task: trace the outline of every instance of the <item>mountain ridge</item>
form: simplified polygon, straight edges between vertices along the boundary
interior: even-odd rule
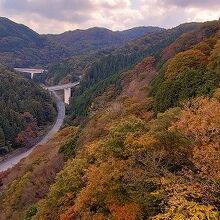
[[[1,220],[15,220],[19,219],[32,220],[65,220],[94,219],[107,220],[111,219],[154,220],[182,219],[219,220],[220,214],[219,198],[220,186],[220,110],[220,61],[220,21],[198,23],[180,25],[175,28],[158,33],[150,34],[128,43],[124,47],[106,52],[101,52],[97,56],[75,57],[70,64],[63,62],[59,68],[54,68],[63,78],[63,69],[72,75],[76,64],[83,68],[77,69],[78,74],[84,69],[85,74],[82,78],[81,86],[75,91],[67,111],[66,126],[46,144],[38,147],[34,152],[10,170],[0,174],[0,200]]]
[[[85,53],[94,51],[101,50],[113,47],[121,46],[129,41],[147,34],[154,32],[159,32],[166,29],[157,27],[153,27],[137,27],[123,31],[113,31],[109,29],[101,27],[94,27],[87,29],[83,30],[77,29],[79,30],[69,31],[59,34],[45,35],[49,40],[54,41],[59,44],[61,44],[65,46],[71,50],[72,55],[77,55]]]
[[[118,46],[124,44],[130,40],[143,34],[143,30],[138,33],[134,33],[138,30],[135,29],[128,32],[132,36],[126,38],[124,34],[106,29],[94,27],[87,30],[78,30],[67,32],[57,35],[43,35],[39,34],[23,24],[19,24],[10,20],[10,19],[4,17],[0,17],[0,63],[5,64],[11,67],[33,67],[37,65],[42,66],[49,64],[74,55],[89,53],[95,51]],[[156,29],[149,28],[148,32],[161,30],[160,28]]]

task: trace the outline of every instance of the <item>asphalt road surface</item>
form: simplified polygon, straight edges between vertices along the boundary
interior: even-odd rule
[[[51,129],[43,138],[40,142],[31,148],[29,149],[24,149],[23,152],[18,152],[17,154],[10,156],[5,160],[1,162],[0,163],[0,172],[5,171],[10,168],[12,168],[12,167],[20,162],[20,160],[26,157],[38,146],[46,143],[58,132],[62,125],[65,117],[65,105],[61,98],[59,97],[55,91],[52,92],[52,93],[55,98],[56,102],[57,108],[58,113],[57,118],[55,123]]]

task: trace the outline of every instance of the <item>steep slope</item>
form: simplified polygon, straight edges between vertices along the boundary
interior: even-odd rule
[[[93,98],[102,93],[103,89],[107,84],[111,84],[116,83],[118,75],[123,71],[130,68],[142,59],[147,56],[155,55],[157,60],[160,57],[157,57],[163,49],[173,42],[184,33],[195,31],[201,25],[198,23],[187,23],[174,28],[156,33],[152,33],[130,42],[126,44],[126,46],[113,50],[109,54],[105,54],[100,58],[87,67],[86,73],[82,80],[80,88],[75,92],[76,97],[72,99],[70,106],[70,111],[72,111],[74,115],[83,115],[87,114],[89,106],[91,105]]]
[[[200,24],[192,33],[204,37],[187,47],[181,44],[182,49],[174,52],[173,56],[165,61],[163,59],[164,50],[179,41],[182,36],[173,32],[171,36],[181,36],[174,38],[161,40],[162,45],[157,46],[158,50],[155,56],[147,56],[128,70],[119,72],[116,77],[107,77],[101,92],[92,97],[92,102],[89,108],[88,117],[77,127],[67,127],[63,130],[47,145],[39,147],[34,153],[11,170],[0,175],[1,185],[0,207],[1,213],[0,220],[12,219],[53,220],[102,219],[163,220],[177,219],[190,220],[196,219],[203,220],[211,219],[218,220],[220,216],[219,196],[220,188],[219,184],[220,178],[220,101],[219,74],[220,68],[219,61],[220,43],[219,28],[214,28],[218,22]],[[163,85],[167,80],[172,83],[180,82],[168,97],[167,102],[171,100],[172,106],[166,106],[166,102],[162,102],[159,106],[164,106],[163,113],[155,107],[159,100],[155,95],[159,89],[162,99],[169,89],[165,90]],[[182,102],[175,102],[178,95]],[[208,32],[203,36],[204,27]],[[155,81],[151,84],[152,79],[157,75]],[[142,47],[144,41],[142,38],[141,45],[136,45]],[[63,167],[63,160],[66,162]]]
[[[151,94],[155,97],[155,102],[154,107],[156,111],[162,112],[171,107],[179,105],[183,100],[198,96],[207,95],[211,96],[217,87],[219,82],[219,75],[218,73],[219,67],[217,63],[218,57],[216,57],[218,41],[220,37],[219,33],[220,29],[220,21],[214,21],[212,22],[207,22],[201,25],[199,29],[189,34],[184,34],[173,43],[163,50],[161,54],[161,60],[166,63],[153,83]]]
[[[39,127],[45,125],[50,122],[52,122],[56,114],[55,109],[49,95],[40,87],[29,81],[18,76],[14,73],[7,70],[0,66],[0,156],[1,156],[20,147],[29,146],[32,142],[39,134]]]
[[[54,43],[49,41],[27,27],[23,25],[13,22],[6,18],[1,17],[0,20],[0,63],[10,66],[15,67],[29,66],[40,65],[44,65],[50,62],[52,62],[65,57],[69,54],[67,50],[63,47]]]
[[[48,37],[52,40],[54,40],[58,43],[62,43],[68,48],[72,48],[72,54],[82,54],[80,55],[76,55],[70,58],[65,59],[49,66],[48,81],[51,84],[57,84],[65,82],[73,81],[80,75],[85,75],[88,71],[93,63],[97,63],[100,59],[109,55],[114,51],[114,47],[123,47],[128,42],[132,40],[148,34],[154,33],[158,33],[165,30],[157,27],[138,27],[127,30],[114,32],[107,29],[101,28],[93,28],[86,30],[80,30],[67,32],[59,35],[49,35]]]
[[[99,62],[101,67],[104,62],[106,66],[105,71],[102,70],[103,74],[103,77],[107,77],[105,72],[107,72],[112,69],[107,66],[112,65],[113,72],[117,70],[118,67],[120,71],[124,68],[128,68],[147,55],[153,54],[160,48],[162,49],[177,39],[181,34],[195,30],[199,25],[199,23],[190,23],[188,24],[184,24],[172,29],[168,30],[164,30],[154,33],[150,33],[137,39],[130,41],[125,45],[115,49],[114,48],[79,56],[74,56],[68,59],[66,59],[53,65],[50,65],[48,77],[49,81],[53,84],[57,84],[64,79],[68,81],[74,79],[75,76],[80,75],[86,75],[93,74],[94,71],[99,71]],[[119,58],[121,63],[123,59],[127,62],[126,66],[122,67],[116,63]],[[134,31],[130,30],[126,31],[128,36],[130,33],[135,33],[136,29]],[[140,32],[142,29],[140,27]]]
[[[176,76],[180,81],[185,73],[192,79],[185,82],[193,91],[200,90],[200,98],[194,99],[194,92],[190,93],[187,98],[190,102],[180,106],[175,105],[164,113],[155,114],[153,108],[155,100],[148,97],[149,83],[156,73],[155,64],[160,61],[150,57],[145,59],[132,69],[119,75],[118,79],[121,85],[121,92],[117,95],[113,95],[118,88],[113,85],[105,86],[104,93],[93,99],[90,116],[75,139],[62,147],[62,152],[69,152],[72,146],[74,150],[72,158],[58,175],[56,180],[47,196],[36,204],[37,212],[33,219],[40,219],[44,218],[53,219],[124,219],[153,219],[157,220],[172,219],[197,219],[206,220],[208,215],[212,220],[218,220],[220,211],[218,195],[219,191],[219,158],[220,153],[219,144],[220,109],[219,98],[219,67],[218,63],[219,55],[219,27],[213,30],[213,26],[220,24],[217,22],[203,24],[210,32],[186,49],[183,44],[184,52],[179,52],[164,65],[160,71],[170,69],[164,75],[174,81]],[[210,44],[210,53],[206,55],[205,64],[198,51],[191,56],[191,50],[198,50],[198,44],[202,44],[207,41],[211,42],[215,41],[214,45]],[[177,94],[181,94],[183,88],[178,87],[179,90],[172,92],[171,100],[175,100]],[[176,68],[168,68],[169,65],[180,68],[183,72],[176,72]],[[203,34],[204,26],[202,25],[197,33]],[[195,70],[201,73],[199,77],[195,76]],[[213,73],[217,77],[212,81]],[[186,68],[191,74],[185,72]],[[206,80],[200,77],[204,75]],[[197,82],[193,81],[194,76]],[[201,53],[204,48],[200,48]],[[178,55],[182,59],[177,59]],[[63,188],[64,183],[68,183]]]
[[[39,37],[41,36],[27,27],[21,24],[17,24],[4,17],[0,17],[0,33],[1,43],[0,52],[4,52],[6,49],[8,52],[23,48],[27,46],[37,47],[38,46],[42,46],[43,44],[43,38]]]

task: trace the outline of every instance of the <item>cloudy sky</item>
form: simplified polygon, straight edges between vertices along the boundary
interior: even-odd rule
[[[148,25],[166,27],[172,27],[184,22],[195,21],[202,21],[218,19],[220,15],[220,0],[0,0],[0,16],[7,17],[12,20],[26,25],[40,33],[60,33],[69,30],[80,29],[84,29],[95,26],[105,27],[114,30],[118,30],[127,29],[136,26],[146,26]]]

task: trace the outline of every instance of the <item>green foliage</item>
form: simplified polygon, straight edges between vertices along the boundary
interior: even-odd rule
[[[119,79],[120,73],[127,70],[137,63],[142,59],[147,56],[157,54],[165,47],[186,31],[190,31],[194,29],[199,24],[185,24],[168,31],[162,31],[158,33],[153,33],[143,37],[137,40],[132,42],[124,47],[117,49],[113,50],[109,55],[104,56],[94,63],[87,71],[85,76],[82,81],[79,89],[75,92],[75,96],[72,100],[70,105],[69,112],[75,115],[86,115],[88,111],[93,99],[99,95],[101,95],[109,85],[114,84],[119,88]]]
[[[158,55],[162,49],[182,34],[182,33],[194,30],[199,25],[195,23],[190,24],[185,24],[168,31],[162,31],[158,33],[152,33],[128,44],[122,48],[112,50],[108,50],[97,53],[80,56],[76,56],[51,66],[49,70],[49,78],[53,80],[53,82],[58,83],[62,79],[75,80],[77,75],[84,75],[80,88],[76,90],[68,109],[69,113],[73,115],[87,115],[93,99],[102,94],[109,85],[115,85],[115,95],[120,92],[120,73],[130,68],[145,57],[153,54]]]
[[[6,145],[5,135],[3,130],[0,126],[0,155],[5,154],[8,152],[8,148],[7,150]]]
[[[7,208],[4,213],[6,213],[7,217],[6,219],[11,219],[11,215],[12,216],[14,211],[17,210],[20,206],[19,201],[20,203],[20,198],[23,192],[23,189],[30,179],[31,175],[31,173],[30,172],[26,172],[23,176],[14,180],[7,189],[6,193],[7,197],[6,197],[1,205],[3,205],[4,204]]]
[[[215,71],[216,74],[219,74],[220,68],[220,41],[219,39],[215,46],[213,51],[211,53],[209,65],[208,64],[209,69],[210,69],[214,71]]]
[[[35,216],[37,213],[37,207],[35,206],[31,206],[26,212],[26,214],[24,220],[31,220],[33,216]]]
[[[123,45],[128,41],[150,33],[159,32],[163,30],[162,28],[154,27],[139,27],[128,30],[122,31],[116,31],[114,32],[110,30],[104,28],[94,27],[95,28],[90,28],[86,30],[80,30],[70,31],[57,35],[48,35],[49,39],[58,43],[58,44],[62,44],[70,50],[73,55],[93,53],[95,51],[101,50],[103,49],[115,47]]]
[[[182,166],[188,164],[189,166],[189,161],[186,156],[187,155],[191,152],[192,141],[188,139],[183,135],[177,132],[176,132],[169,130],[169,127],[179,119],[179,117],[181,109],[178,107],[175,108],[171,108],[163,113],[158,113],[156,118],[151,120],[147,125],[149,130],[149,134],[154,136],[158,141],[160,150],[161,149],[165,149],[168,153],[169,156],[163,162],[169,170],[176,171],[182,168]]]
[[[133,117],[126,118],[126,119],[121,121],[117,126],[112,128],[110,132],[111,135],[120,134],[122,135],[127,133],[130,132],[137,132],[142,131],[146,129],[146,123],[142,120],[138,118],[131,116]]]
[[[31,122],[28,118],[33,117],[33,121],[34,119],[39,127],[49,122],[52,122],[56,114],[53,102],[50,99],[49,94],[40,87],[36,85],[32,82],[22,78],[7,70],[1,67],[0,70],[0,126],[1,124],[0,137],[1,141],[0,146],[6,152],[5,145],[12,144],[12,147],[16,147],[15,139],[20,132],[25,130]],[[26,118],[28,112],[30,113],[30,117]]]
[[[167,79],[166,81],[162,72],[152,84],[151,94],[152,94],[155,100],[154,105],[154,109],[158,112],[163,112],[168,108],[177,106],[184,100],[192,98],[198,96],[202,96],[204,95],[211,96],[218,85],[219,77],[215,73],[204,70],[187,70],[178,77],[174,79]]]
[[[52,186],[47,196],[44,200],[40,201],[38,205],[37,206],[39,211],[38,212],[35,219],[45,219],[47,215],[48,219],[57,219],[56,216],[60,213],[60,207],[62,211],[63,210],[64,206],[68,206],[71,201],[76,195],[83,186],[83,180],[82,178],[84,174],[87,165],[85,160],[83,159],[73,159],[68,161],[65,165],[64,169],[57,175],[56,181]]]
[[[68,50],[63,46],[49,40],[44,36],[38,34],[24,25],[18,24],[15,23],[6,18],[1,17],[0,20],[0,62],[8,66],[15,67],[24,67],[38,65],[44,65],[70,55]]]
[[[0,127],[0,147],[6,146],[5,145],[5,137],[3,129]]]
[[[76,148],[79,137],[79,135],[77,132],[74,136],[61,145],[59,152],[60,154],[61,152],[64,156],[64,159],[67,160],[75,155],[76,152]]]
[[[92,28],[84,31],[78,30],[57,35],[41,35],[37,33],[25,26],[11,21],[11,20],[2,17],[0,20],[0,62],[13,67],[21,67],[39,65],[46,65],[71,56],[85,54],[92,54],[97,51],[123,45],[128,41],[148,33],[159,32],[164,29],[154,27],[142,27],[122,32],[115,32],[101,28]],[[57,81],[59,77],[55,76]]]
[[[159,133],[163,131],[168,129],[168,128],[172,123],[178,119],[180,111],[180,108],[176,107],[177,108],[172,108],[163,113],[158,113],[156,118],[151,120],[148,124],[148,128],[150,133],[154,134]]]
[[[51,174],[59,171],[50,170],[42,157],[43,165],[39,163],[37,167],[32,166],[35,175],[30,179],[29,174],[15,174],[19,176],[9,187],[4,196],[4,202],[0,202],[9,219],[16,212],[20,212],[23,201],[26,201],[31,190],[29,184],[44,191],[42,199],[33,197],[30,201],[35,205],[28,210],[26,214],[27,218],[40,219],[66,220],[71,219],[129,219],[133,220],[142,219],[174,219],[209,219],[216,220],[220,217],[217,208],[219,204],[219,145],[219,103],[217,99],[220,91],[214,89],[219,85],[219,74],[207,70],[206,66],[210,52],[214,48],[209,44],[199,44],[196,51],[192,50],[181,53],[168,62],[171,77],[165,76],[166,66],[161,71],[152,84],[151,93],[155,99],[154,108],[162,113],[153,112],[151,106],[151,98],[127,97],[114,97],[121,88],[128,85],[124,78],[120,84],[121,77],[127,77],[127,74],[120,74],[124,69],[128,69],[139,59],[143,56],[156,53],[158,60],[161,49],[173,42],[184,31],[189,31],[195,28],[196,24],[182,25],[175,29],[146,36],[109,55],[97,60],[93,64],[89,64],[88,73],[83,80],[82,85],[77,91],[70,105],[69,112],[78,115],[87,115],[90,105],[92,110],[98,99],[110,91],[115,84],[115,92],[106,107],[95,111],[87,117],[81,126],[79,133],[78,128],[66,128],[53,140],[57,142],[62,140],[62,144],[59,152],[63,153],[67,161],[62,171],[60,171],[46,196],[45,188],[41,188],[40,184],[47,180],[51,181]],[[205,24],[201,31],[201,38],[207,35],[214,35],[216,31],[214,22],[214,29]],[[202,98],[180,105],[183,100],[205,95],[211,96],[214,90],[216,99]],[[174,52],[184,50],[198,41],[193,38],[188,45],[182,45]],[[73,66],[65,68],[63,64],[59,67],[68,75],[75,75],[70,71]],[[139,92],[142,86],[135,82],[134,93]],[[58,160],[61,156],[52,151],[52,156]],[[138,81],[135,77],[140,72],[137,68],[137,74],[134,70],[134,78]],[[48,178],[41,178],[45,172]],[[38,185],[34,180],[39,180]],[[38,109],[36,103],[34,109]],[[68,137],[64,135],[68,132]]]
[[[189,69],[192,70],[205,69],[207,62],[207,58],[201,51],[197,50],[189,50],[179,53],[173,58],[168,61],[166,65],[165,77],[168,78],[178,77],[180,75]]]
[[[119,77],[116,73],[115,75],[109,76],[109,77],[105,79],[100,81],[87,89],[80,95],[76,93],[75,95],[76,96],[72,98],[69,108],[69,112],[74,115],[87,115],[88,111],[93,99],[98,96],[102,94],[108,86],[113,85],[115,86],[115,88],[113,96],[116,96],[121,91],[121,87],[119,79]]]

